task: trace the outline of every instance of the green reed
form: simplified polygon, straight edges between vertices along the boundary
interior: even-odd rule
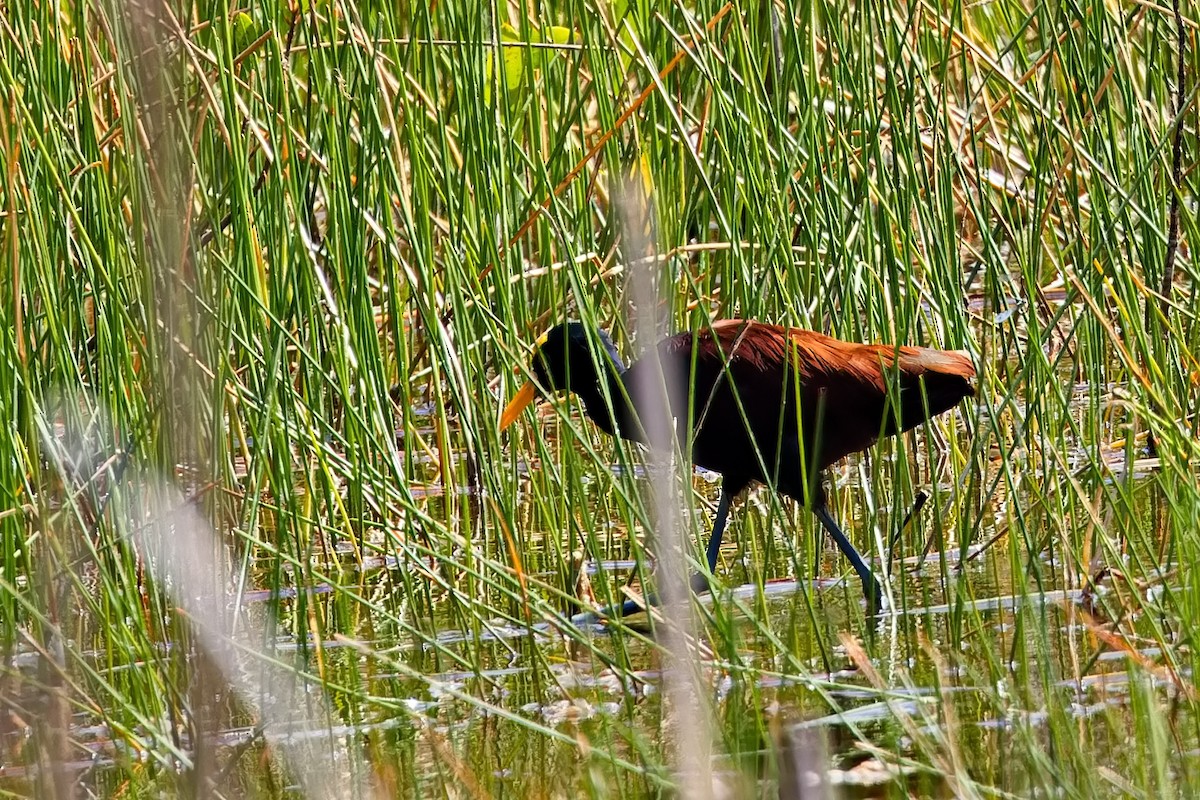
[[[899,538],[891,585],[902,614],[872,633],[850,584],[808,591],[808,579],[845,573],[808,513],[759,490],[737,508],[694,666],[713,725],[715,772],[740,796],[773,795],[778,766],[772,747],[781,725],[843,714],[833,758],[843,768],[869,757],[909,772],[884,783],[890,795],[1190,795],[1200,733],[1192,674],[1200,497],[1195,476],[1198,388],[1195,261],[1181,247],[1166,314],[1158,311],[1170,195],[1179,193],[1183,242],[1196,240],[1195,174],[1170,185],[1176,38],[1173,16],[1157,6],[991,3],[772,4],[569,2],[532,7],[320,2],[293,4],[15,4],[0,27],[1,403],[9,420],[0,467],[0,699],[12,720],[0,790],[64,795],[94,748],[104,760],[82,778],[92,791],[289,794],[260,703],[227,697],[207,669],[196,621],[137,537],[163,513],[155,486],[174,485],[217,534],[221,574],[210,577],[246,671],[282,669],[332,730],[328,770],[403,796],[652,795],[673,783],[672,714],[654,691],[662,655],[651,634],[621,623],[602,635],[576,627],[581,561],[634,560],[633,575],[650,585],[655,521],[636,449],[606,440],[569,403],[557,402],[500,433],[498,412],[527,373],[531,342],[550,324],[569,317],[607,328],[630,357],[651,344],[634,336],[630,273],[650,270],[661,292],[655,315],[680,330],[735,315],[809,327],[843,337],[968,349],[979,367],[977,400],[832,472],[833,512],[878,560],[920,489],[932,499]],[[624,253],[614,196],[630,175],[650,189],[655,258]],[[701,553],[716,490],[698,478],[683,517]],[[618,600],[624,568],[589,575],[597,605]],[[1184,166],[1195,160],[1194,87],[1184,86]],[[770,598],[774,578],[797,578],[800,590]]]

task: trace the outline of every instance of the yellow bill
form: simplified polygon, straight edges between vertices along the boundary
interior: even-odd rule
[[[536,387],[532,381],[528,381],[522,387],[504,410],[500,422],[500,430],[504,430],[512,424],[525,409],[532,403],[536,396]]]

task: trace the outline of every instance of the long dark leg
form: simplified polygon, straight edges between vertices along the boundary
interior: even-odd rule
[[[714,573],[729,513],[730,501],[730,493],[723,487],[717,510],[713,529],[706,550],[706,557],[709,575]],[[584,619],[600,617],[626,616],[643,610],[642,605],[632,600],[626,600],[622,604],[608,607],[593,613],[577,615],[576,619]],[[708,576],[697,572],[690,577],[689,584],[694,592],[699,593],[710,589]],[[657,606],[659,602],[656,594],[649,594],[645,599],[647,606]]]
[[[720,497],[714,525],[706,551],[708,569],[710,573],[715,572],[716,565],[723,536],[727,523],[731,499],[729,492],[723,489]]]
[[[814,508],[814,512],[859,576],[862,582],[864,594],[867,600],[869,613],[873,615],[881,610],[885,601],[881,586],[870,569],[844,533],[833,519],[825,505],[821,504]]]
[[[709,575],[698,573],[692,575],[689,582],[693,591],[698,593],[709,590],[709,576],[715,572],[724,533],[727,523],[731,499],[730,494],[723,486],[713,527],[706,550],[706,558]]]

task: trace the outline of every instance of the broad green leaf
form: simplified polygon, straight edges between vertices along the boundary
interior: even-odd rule
[[[235,53],[240,53],[259,37],[260,32],[252,17],[247,12],[238,12],[233,20],[233,44]]]
[[[500,31],[501,50],[504,62],[504,79],[507,90],[511,92],[517,90],[522,85],[525,71],[524,60],[527,48],[518,46],[504,46],[508,43],[518,44],[523,43],[517,30],[507,23],[502,23]],[[488,54],[485,70],[486,83],[485,90],[485,101],[490,102],[491,98],[491,89],[494,66],[494,51]]]
[[[573,42],[575,38],[574,31],[569,28],[561,26],[551,26],[543,30],[543,38],[547,43],[560,44],[567,44]]]
[[[548,26],[539,33],[544,43],[564,45],[571,43],[576,39],[573,29],[561,26]],[[545,64],[559,53],[553,48],[543,47],[532,49],[535,57],[534,63],[540,66]]]

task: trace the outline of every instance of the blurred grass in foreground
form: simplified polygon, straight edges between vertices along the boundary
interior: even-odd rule
[[[869,637],[851,587],[808,591],[808,578],[842,571],[804,512],[757,492],[737,510],[721,576],[751,589],[703,606],[695,667],[714,721],[714,772],[738,796],[772,796],[778,771],[770,744],[783,726],[831,717],[835,764],[878,767],[883,795],[1193,795],[1200,738],[1192,640],[1200,613],[1197,377],[1196,172],[1170,185],[1176,31],[1171,13],[1153,4],[663,4],[608,2],[487,7],[451,0],[417,5],[318,1],[295,4],[15,3],[0,18],[0,405],[5,413],[0,512],[0,789],[15,794],[149,794],[157,791],[285,796],[301,791],[274,758],[290,721],[262,715],[292,702],[347,793],[418,796],[644,796],[672,784],[671,708],[660,701],[657,645],[633,630],[595,637],[569,625],[579,573],[607,559],[640,559],[651,522],[637,453],[610,442],[562,405],[499,435],[496,419],[538,332],[568,316],[603,325],[633,354],[631,294],[620,252],[613,188],[632,173],[649,189],[656,213],[658,317],[679,329],[734,315],[807,326],[843,337],[967,348],[981,367],[979,403],[834,471],[831,496],[857,542],[877,556],[921,488],[933,499],[902,538],[899,556],[920,571],[893,579],[903,613]],[[216,534],[209,587],[226,619],[190,620],[191,599],[140,537],[165,519],[160,484],[174,485]],[[270,703],[228,694],[205,635],[215,629]],[[1170,195],[1180,194],[1182,242],[1166,313],[1159,312]],[[1196,162],[1195,86],[1185,88],[1183,165]],[[711,489],[700,479],[682,518],[706,533]],[[590,575],[599,603],[615,598],[620,569]],[[1196,76],[1195,6],[1185,7],[1187,76]]]

